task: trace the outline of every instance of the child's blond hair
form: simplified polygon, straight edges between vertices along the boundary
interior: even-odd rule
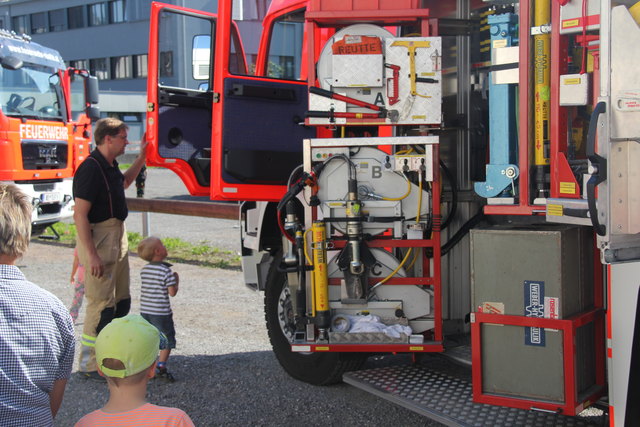
[[[152,260],[154,255],[155,248],[161,241],[158,237],[151,236],[142,240],[139,244],[137,248],[137,252],[140,258],[148,262]]]

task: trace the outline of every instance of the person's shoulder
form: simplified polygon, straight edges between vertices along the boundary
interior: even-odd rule
[[[145,408],[149,415],[157,418],[158,422],[162,420],[166,421],[166,424],[157,424],[160,425],[182,427],[193,426],[194,424],[186,412],[181,409],[173,407],[168,407],[150,404],[147,404]]]
[[[40,302],[54,308],[61,308],[67,310],[61,300],[55,295],[49,291],[30,281],[25,278],[14,285],[14,289],[16,294],[27,297],[31,300]]]
[[[96,422],[100,419],[101,412],[100,410],[96,410],[94,411],[89,413],[82,417],[74,426],[75,427],[89,427],[94,426]]]
[[[100,172],[100,165],[96,158],[89,155],[85,160],[81,162],[75,172],[74,177],[87,177],[96,174]]]

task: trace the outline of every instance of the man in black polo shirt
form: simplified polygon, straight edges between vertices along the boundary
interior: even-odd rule
[[[74,177],[73,188],[75,203],[74,219],[77,230],[78,253],[80,261],[86,269],[85,284],[86,312],[81,343],[79,372],[87,378],[102,380],[97,371],[94,347],[97,333],[115,317],[122,317],[128,313],[131,301],[129,290],[128,244],[124,221],[128,214],[124,190],[133,182],[145,163],[146,157],[146,141],[142,141],[139,155],[124,174],[120,171],[116,157],[124,153],[125,148],[128,143],[127,136],[128,126],[120,120],[112,118],[103,118],[96,123],[94,134],[96,148],[79,167]]]

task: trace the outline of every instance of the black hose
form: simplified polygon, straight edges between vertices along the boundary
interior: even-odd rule
[[[441,230],[445,230],[449,226],[457,211],[458,197],[457,181],[443,161],[440,158],[439,163],[450,184],[452,192],[452,196],[451,207],[448,215],[445,221],[441,225]]]
[[[485,219],[485,217],[482,206],[479,211],[464,224],[462,226],[441,248],[441,255],[443,256],[447,254],[454,246],[458,244],[467,233],[478,224]]]

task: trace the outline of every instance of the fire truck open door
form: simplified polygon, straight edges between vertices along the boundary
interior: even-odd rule
[[[278,200],[286,191],[286,185],[290,172],[302,162],[302,140],[315,135],[311,129],[302,126],[307,106],[307,85],[302,82],[248,76],[243,50],[236,25],[231,18],[231,2],[220,1],[218,15],[153,2],[152,11],[149,57],[148,110],[147,137],[152,142],[148,164],[162,166],[174,170],[185,183],[191,194],[207,196],[215,200]]]

